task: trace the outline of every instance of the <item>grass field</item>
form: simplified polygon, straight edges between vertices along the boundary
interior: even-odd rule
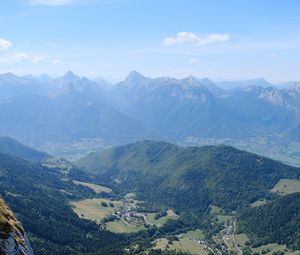
[[[87,199],[79,201],[71,202],[74,211],[79,217],[90,220],[96,221],[97,223],[101,223],[101,220],[110,215],[112,215],[115,213],[115,209],[118,208],[123,207],[124,205],[123,201],[116,200],[118,201],[113,200],[98,198],[91,199]],[[107,230],[117,233],[126,233],[137,232],[146,228],[143,226],[133,226],[127,225],[120,220],[112,222],[105,223]],[[100,203],[104,202],[108,205],[112,203],[115,207],[109,207],[111,206],[106,207]]]
[[[115,222],[110,222],[106,224],[106,229],[112,232],[119,233],[130,233],[137,232],[141,230],[143,230],[146,228],[143,226],[129,226],[125,224],[121,221],[113,221]]]
[[[239,247],[244,247],[246,242],[249,241],[249,240],[246,234],[243,233],[235,235],[235,238],[236,242]]]
[[[271,192],[276,193],[282,195],[286,195],[294,193],[300,192],[300,182],[299,180],[285,179],[281,179],[275,186],[271,191]]]
[[[219,214],[215,216],[217,217],[219,222],[222,223],[224,223],[232,219],[233,216],[229,215],[228,215]]]
[[[294,252],[289,249],[286,248],[286,246],[273,243],[269,244],[255,248],[252,248],[252,253],[257,252],[261,254],[264,249],[266,255],[270,255],[274,252],[279,251],[285,252],[285,255],[300,255],[300,251],[296,251]],[[238,246],[241,247],[241,248],[246,246],[245,243],[249,240],[247,236],[248,235],[241,233],[243,234],[239,234],[235,235],[235,239]]]
[[[96,221],[99,225],[103,219],[110,215],[116,214],[115,213],[116,208],[123,208],[128,206],[128,205],[134,208],[141,202],[133,199],[125,199],[124,201],[118,200],[114,200],[99,198],[94,198],[92,199],[87,199],[70,203],[75,213],[81,218]],[[125,223],[121,220],[105,223],[106,229],[112,232],[119,233],[126,233],[137,232],[146,228],[141,224],[135,224],[136,222],[134,217],[132,217],[133,221],[127,219]],[[147,222],[160,226],[164,224],[168,219],[177,219],[179,216],[175,214],[173,210],[167,210],[167,216],[161,218],[157,220],[153,219],[155,214],[147,214]],[[103,206],[102,203],[104,202],[109,206]],[[111,202],[114,206],[112,207],[110,206]]]
[[[296,251],[294,252],[286,248],[286,246],[275,244],[269,244],[256,248],[252,248],[253,252],[257,252],[262,253],[263,250],[267,252],[263,254],[270,255],[274,252],[279,251],[281,251],[285,253],[285,255],[300,255],[300,251]]]
[[[120,201],[112,201],[107,199],[95,198],[93,199],[87,199],[79,201],[74,202],[70,202],[73,207],[74,212],[80,217],[85,219],[97,221],[95,222],[99,223],[104,218],[109,215],[114,213],[114,208],[110,207],[105,207],[101,205],[101,202],[106,202],[107,204],[112,203],[116,206],[119,206],[123,203]]]
[[[223,209],[217,206],[213,205],[211,205],[210,208],[211,209],[210,213],[215,215],[220,223],[225,223],[227,221],[232,219],[232,216],[228,214],[225,214],[223,211]]]
[[[171,209],[167,210],[167,215],[158,219],[153,218],[155,217],[156,213],[148,213],[146,217],[147,221],[148,222],[152,224],[157,226],[161,226],[167,222],[167,220],[171,219],[175,220],[178,219],[179,216],[175,214],[176,213],[172,210]]]
[[[258,200],[254,202],[251,204],[249,205],[253,208],[258,207],[266,204],[267,202],[267,200],[265,199],[260,199],[262,200]]]
[[[222,208],[219,207],[214,205],[211,205],[210,207],[211,209],[211,213],[215,214],[219,214],[222,213]]]
[[[185,238],[182,238],[178,241],[173,241],[173,243],[172,244],[168,244],[168,240],[164,238],[158,239],[155,242],[155,249],[159,249],[164,250],[168,249],[169,250],[175,250],[188,252],[192,254],[201,255],[206,255],[209,253],[203,247],[196,242],[189,239],[189,238],[183,237]]]
[[[82,182],[78,181],[73,181],[74,184],[79,185],[85,186],[93,190],[94,190],[94,192],[98,194],[104,192],[109,193],[113,192],[111,191],[113,190],[107,187],[91,183]]]
[[[182,234],[183,237],[188,238],[193,238],[199,240],[204,239],[204,234],[202,230],[198,229],[192,231],[188,231],[187,233]]]
[[[225,236],[224,241],[226,245],[230,250],[231,252],[232,250],[233,254],[240,254],[239,249],[235,244],[234,240],[234,236],[232,234],[230,237],[226,237]]]

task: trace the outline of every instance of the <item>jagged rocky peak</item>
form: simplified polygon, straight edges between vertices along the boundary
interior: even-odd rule
[[[290,93],[295,94],[299,94],[300,92],[300,82],[295,82],[287,91]]]
[[[7,205],[1,197],[0,200],[0,255],[34,255],[29,241],[20,222],[16,219],[13,213]]]
[[[129,73],[125,80],[127,82],[131,82],[133,83],[138,82],[145,79],[145,77],[141,74],[136,71],[133,71]]]
[[[10,84],[16,82],[18,82],[16,81],[20,78],[14,74],[10,72],[7,73],[5,73],[0,75],[1,81],[5,82],[3,83],[8,83]]]
[[[39,80],[42,82],[51,82],[52,78],[48,75],[46,74],[42,74],[39,76]]]
[[[188,82],[191,86],[195,87],[199,87],[206,88],[210,90],[210,89],[214,89],[218,88],[219,89],[211,80],[207,78],[203,78],[201,79],[191,75],[186,78],[182,80],[185,82]]]
[[[261,87],[260,92],[260,93],[258,97],[259,98],[263,99],[268,102],[275,105],[279,105],[281,106],[288,105],[288,101],[285,95],[281,90],[274,88],[268,87],[270,88],[262,89]]]
[[[188,82],[189,85],[196,87],[203,87],[203,85],[200,80],[201,79],[199,79],[196,77],[191,75],[186,78],[182,80],[185,82]]]
[[[11,78],[15,78],[19,77],[11,72],[8,72],[6,73],[1,74],[1,77]]]
[[[64,81],[66,82],[73,83],[78,81],[79,79],[80,81],[80,77],[76,75],[71,71],[68,71],[63,77]]]

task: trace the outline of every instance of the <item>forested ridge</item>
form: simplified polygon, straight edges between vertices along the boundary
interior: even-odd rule
[[[25,145],[24,145],[13,139],[8,137],[1,137],[0,135],[0,153],[1,153],[21,158],[25,160],[33,161],[35,162],[39,162],[44,161],[51,157],[50,155],[44,152],[38,151],[31,148]]]
[[[78,162],[77,166],[93,176],[98,181],[104,181],[122,191],[136,191],[142,199],[163,203],[181,210],[196,209],[204,212],[210,204],[215,204],[225,209],[234,210],[240,209],[261,198],[273,196],[268,191],[282,178],[300,179],[300,169],[251,153],[239,150],[232,147],[224,146],[180,147],[168,143],[149,141],[144,141],[133,144],[121,146],[89,155]]]
[[[299,249],[299,194],[291,195],[281,198],[269,191],[281,178],[299,179],[300,170],[273,160],[227,146],[181,147],[163,142],[146,141],[114,148],[89,155],[67,171],[57,167],[47,167],[38,162],[25,160],[11,155],[0,154],[0,193],[8,203],[21,221],[29,236],[35,253],[43,255],[82,254],[104,255],[123,254],[127,247],[139,247],[131,254],[141,254],[148,250],[152,254],[161,254],[151,249],[153,241],[162,238],[173,238],[177,235],[193,229],[203,229],[206,240],[212,240],[213,235],[219,233],[224,226],[210,213],[212,204],[218,206],[228,213],[237,210],[239,230],[248,234],[254,246],[272,242],[286,244],[293,249]],[[144,201],[141,205],[146,210],[162,210],[159,208],[172,208],[181,216],[176,220],[170,220],[160,227],[148,226],[144,231],[128,234],[117,234],[104,230],[95,222],[79,218],[73,211],[69,202],[103,195],[118,199],[128,192],[135,192],[138,198]],[[113,194],[97,194],[91,189],[82,185],[74,185],[73,179],[107,185],[113,189]],[[267,205],[252,209],[248,206],[253,202],[264,197],[270,201]],[[163,254],[175,254],[166,250]]]
[[[238,218],[238,225],[239,231],[246,233],[250,238],[253,246],[258,246],[262,244],[273,243],[284,244],[293,249],[300,250],[300,193],[297,193],[281,197],[265,205],[254,208],[250,208],[241,212]]]
[[[98,225],[91,221],[80,219],[72,210],[68,203],[69,200],[91,197],[95,195],[91,189],[76,185],[69,181],[60,180],[64,177],[58,169],[50,169],[37,164],[6,155],[0,153],[0,173],[1,177],[0,188],[0,193],[8,203],[21,221],[29,236],[32,242],[33,248],[36,254],[77,254],[90,251],[97,251],[101,254],[120,254],[123,248],[127,243],[126,236],[119,235],[106,231],[102,231]]]

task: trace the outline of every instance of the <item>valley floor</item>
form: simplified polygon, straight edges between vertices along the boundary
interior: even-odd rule
[[[247,251],[255,253],[270,255],[276,252],[281,251],[288,255],[300,255],[300,251],[292,251],[285,246],[276,244],[269,244],[254,248],[250,247],[250,242],[246,234],[242,233],[236,233],[236,222],[234,213],[226,213],[220,208],[216,206],[211,206],[211,213],[223,227],[210,241],[206,237],[204,231],[200,229],[195,229],[184,233],[178,234],[172,238],[166,237],[160,238],[153,241],[153,248],[159,250],[176,250],[186,252],[197,255],[206,255],[210,253],[217,254],[232,253],[238,255],[248,254]],[[176,220],[179,216],[175,214],[173,210],[168,209],[165,216],[157,217],[157,213],[150,213],[139,211],[142,201],[136,200],[134,193],[130,193],[119,199],[107,198],[94,198],[71,202],[74,212],[80,217],[85,219],[92,220],[103,226],[103,228],[116,233],[132,233],[145,230],[147,226],[162,226],[169,220]],[[278,183],[271,191],[283,195],[299,191],[300,185],[299,181],[282,179]],[[90,188],[99,193],[104,192],[108,194],[114,191],[107,187],[90,183],[74,181],[78,185],[82,185]],[[262,206],[269,201],[264,200],[258,200],[250,206],[255,207]]]

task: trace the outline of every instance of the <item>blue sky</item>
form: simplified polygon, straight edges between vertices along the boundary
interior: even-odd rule
[[[84,76],[93,77],[101,76],[111,81],[123,79],[132,70],[136,70],[149,77],[165,76],[182,77],[192,75],[217,79],[242,79],[264,77],[273,82],[291,80],[300,80],[300,1],[294,0],[126,0],[0,0],[0,73],[13,72],[22,75],[47,73],[51,75],[60,75],[69,70]]]

